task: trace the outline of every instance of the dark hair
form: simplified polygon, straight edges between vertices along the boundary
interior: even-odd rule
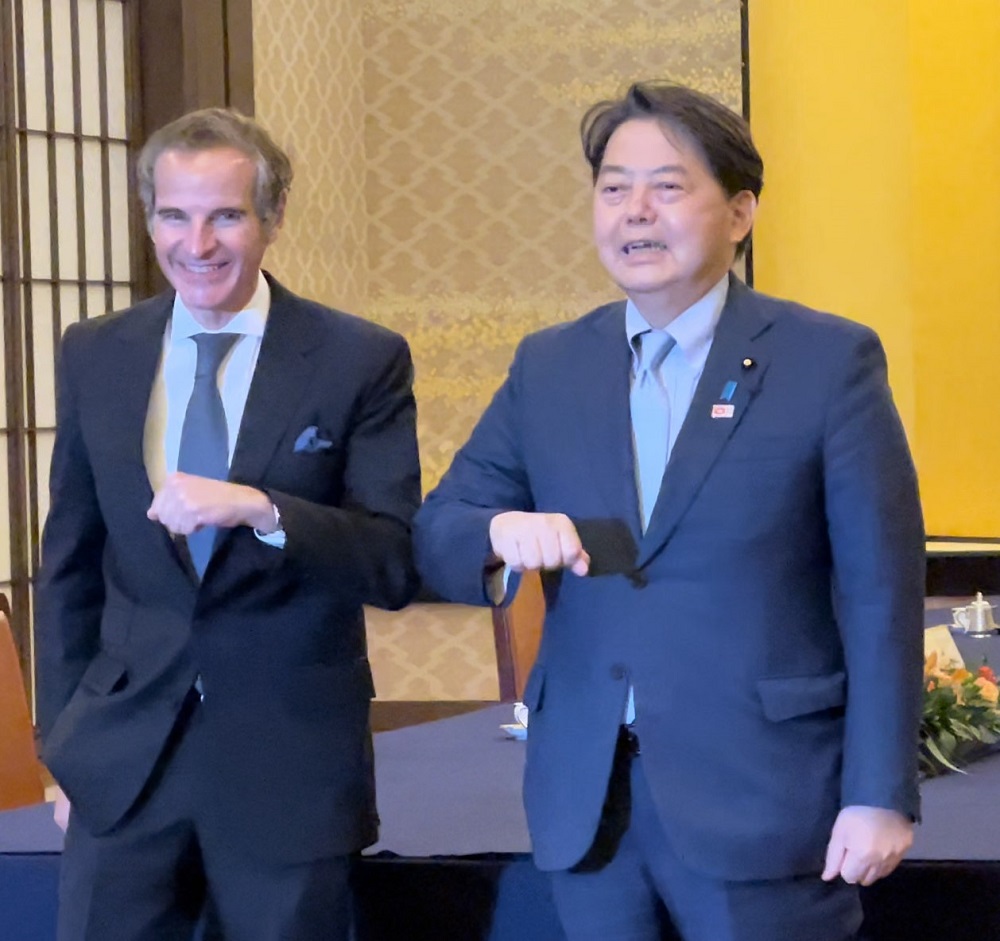
[[[681,85],[667,82],[638,82],[631,85],[621,98],[599,102],[590,107],[581,119],[580,132],[584,153],[596,182],[610,137],[621,125],[630,120],[655,120],[669,130],[682,136],[696,146],[715,179],[730,197],[746,189],[759,198],[763,185],[763,161],[753,142],[748,125],[744,119],[709,95]],[[743,254],[750,234],[737,246],[737,256]]]
[[[157,161],[164,152],[175,150],[194,152],[226,147],[241,151],[257,165],[254,193],[254,209],[267,231],[278,222],[283,200],[290,188],[293,174],[289,158],[262,126],[234,109],[208,108],[188,113],[154,132],[143,146],[137,161],[137,183],[147,222],[151,226],[155,208],[155,191],[154,174]]]

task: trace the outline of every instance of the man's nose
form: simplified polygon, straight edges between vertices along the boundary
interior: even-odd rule
[[[640,224],[652,222],[655,216],[650,190],[646,186],[636,185],[630,190],[626,208],[628,221]]]
[[[214,250],[216,243],[213,226],[208,222],[193,221],[189,229],[187,240],[187,250],[192,257],[204,257],[208,255]]]

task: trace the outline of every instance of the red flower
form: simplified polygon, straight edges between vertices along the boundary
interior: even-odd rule
[[[997,684],[997,676],[991,667],[985,664],[978,669],[977,674],[979,677],[983,678],[992,683]]]

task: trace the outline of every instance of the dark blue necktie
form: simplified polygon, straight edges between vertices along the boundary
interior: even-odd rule
[[[181,433],[177,469],[185,473],[224,481],[228,476],[228,431],[225,413],[218,386],[218,372],[224,358],[240,335],[234,333],[212,334],[203,333],[191,336],[198,348],[194,386],[187,407]],[[187,541],[191,557],[198,576],[202,577],[212,553],[217,527],[206,526],[188,536]]]

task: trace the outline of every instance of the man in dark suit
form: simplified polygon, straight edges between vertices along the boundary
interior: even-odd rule
[[[754,293],[728,272],[751,232],[764,167],[743,120],[707,96],[672,84],[639,84],[619,100],[595,104],[582,121],[583,144],[594,177],[593,214],[598,257],[629,298],[524,339],[506,381],[414,523],[418,568],[431,587],[452,600],[477,604],[515,592],[518,571],[541,570],[547,610],[540,652],[523,697],[531,709],[524,797],[537,865],[552,872],[555,901],[569,939],[655,939],[661,901],[684,941],[841,941],[854,936],[861,918],[857,887],[889,874],[910,844],[917,808],[916,767],[920,696],[924,540],[914,470],[887,384],[885,356],[874,332],[859,324]]]
[[[159,264],[174,290],[117,314],[73,325],[66,333],[59,362],[58,423],[51,473],[51,501],[37,586],[38,712],[47,764],[71,804],[62,866],[59,926],[62,941],[189,939],[204,910],[212,930],[230,939],[347,939],[351,855],[375,840],[377,830],[369,717],[372,686],[361,605],[402,607],[415,590],[409,524],[420,498],[411,362],[405,341],[385,329],[296,296],[259,270],[266,249],[279,232],[291,178],[289,159],[258,124],[234,112],[211,109],[186,115],[152,135],[138,161],[139,186]]]

